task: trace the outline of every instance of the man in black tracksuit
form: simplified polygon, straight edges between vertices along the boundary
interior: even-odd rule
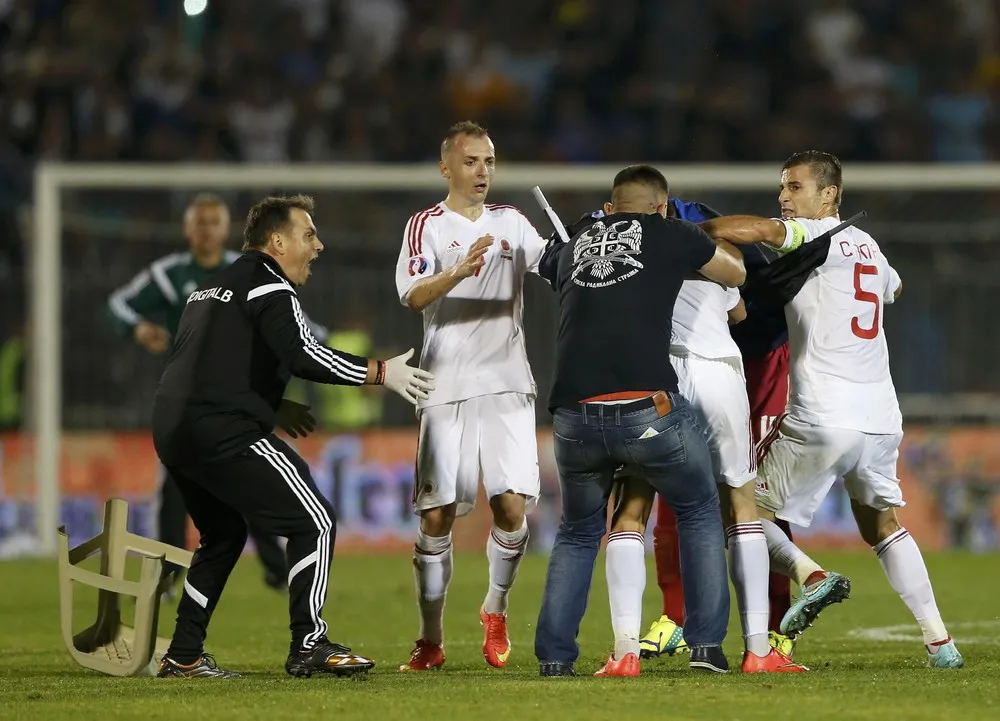
[[[319,343],[308,329],[294,288],[307,280],[311,264],[323,248],[310,215],[313,199],[303,196],[264,199],[250,210],[244,234],[244,255],[188,296],[173,349],[154,400],[153,437],[158,456],[177,482],[201,539],[185,582],[172,641],[157,675],[230,677],[236,675],[219,667],[203,649],[209,619],[246,542],[248,519],[267,533],[286,537],[292,642],[285,668],[294,677],[326,672],[344,675],[372,669],[374,662],[326,639],[327,624],[322,618],[335,535],[335,513],[318,491],[306,463],[272,431],[276,425],[295,438],[311,431],[315,424],[306,407],[281,398],[291,376],[337,385],[383,384],[414,403],[433,388],[431,374],[406,364],[413,351],[383,362],[332,350]]]

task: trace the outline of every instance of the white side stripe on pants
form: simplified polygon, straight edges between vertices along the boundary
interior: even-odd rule
[[[186,578],[183,585],[184,589],[191,598],[200,606],[207,609],[208,599],[205,595],[193,587]]]
[[[330,546],[333,523],[322,504],[300,475],[292,462],[284,454],[273,447],[266,438],[250,446],[255,452],[263,457],[274,467],[296,497],[303,505],[319,532],[316,551],[311,555],[315,561],[315,568],[309,596],[309,607],[315,629],[304,638],[303,646],[310,649],[317,640],[326,634],[327,626],[321,617],[321,610],[326,594],[328,580],[327,573],[319,571],[328,567],[331,550]],[[292,569],[296,573],[306,567],[299,568],[301,561]]]
[[[306,568],[311,564],[317,561],[317,552],[314,551],[296,563],[291,569],[288,575],[287,582],[289,586],[290,586],[293,579],[299,572]]]

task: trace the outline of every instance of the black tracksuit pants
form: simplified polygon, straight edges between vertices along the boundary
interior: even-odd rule
[[[337,527],[333,509],[318,491],[305,461],[283,441],[271,434],[234,458],[200,466],[168,466],[201,537],[188,574],[178,609],[176,628],[167,654],[178,663],[192,663],[202,652],[208,624],[230,574],[240,556],[247,538],[247,522],[257,526],[266,534],[287,537],[291,649],[310,648],[328,632],[321,615],[327,594],[328,577]]]
[[[188,514],[183,497],[175,481],[167,470],[163,468],[160,485],[160,499],[158,515],[159,540],[179,548],[187,548],[187,520]],[[265,533],[255,524],[248,524],[249,534],[253,541],[259,558],[266,571],[266,579],[269,584],[276,587],[286,583],[288,571],[284,550],[276,537]],[[174,576],[182,572],[182,567],[171,563],[164,563],[163,576]]]

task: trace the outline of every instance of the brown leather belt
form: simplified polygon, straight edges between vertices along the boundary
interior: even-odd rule
[[[635,398],[635,402],[622,403],[623,406],[628,406],[629,410],[636,410],[645,407],[652,407],[656,409],[659,417],[663,417],[672,411],[672,405],[668,392],[660,391],[629,391],[604,394],[587,398],[580,401],[582,403],[617,401],[629,401]],[[643,401],[648,401],[644,405]]]

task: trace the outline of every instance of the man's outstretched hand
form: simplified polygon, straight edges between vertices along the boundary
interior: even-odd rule
[[[293,439],[305,437],[315,429],[316,422],[310,411],[310,407],[287,399],[282,399],[277,413],[276,424]]]
[[[397,393],[412,404],[416,405],[419,400],[427,399],[429,392],[434,390],[434,376],[430,372],[414,366],[407,365],[407,361],[413,356],[415,349],[411,348],[405,353],[385,361],[385,373],[383,385]]]

